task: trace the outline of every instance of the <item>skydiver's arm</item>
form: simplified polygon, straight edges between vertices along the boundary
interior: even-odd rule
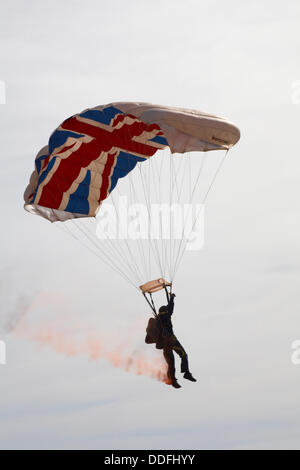
[[[173,314],[174,306],[174,302],[175,294],[171,294],[171,298],[168,305],[168,311],[169,315],[172,315]]]

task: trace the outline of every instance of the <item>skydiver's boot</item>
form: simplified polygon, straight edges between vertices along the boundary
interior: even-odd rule
[[[192,375],[189,371],[186,371],[183,376],[184,378],[193,382],[196,382],[197,381]]]
[[[181,388],[181,385],[178,383],[176,378],[173,378],[172,381],[172,383],[171,383],[173,387],[179,389],[177,388]]]

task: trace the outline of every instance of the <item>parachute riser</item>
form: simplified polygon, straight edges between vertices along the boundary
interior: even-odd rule
[[[150,301],[148,298],[146,294],[146,293],[143,292],[143,295],[151,309],[155,317],[159,316],[158,315],[157,312],[151,292],[149,293],[148,291],[148,294],[150,298]],[[172,284],[169,288],[169,291],[165,285],[164,288],[166,295],[167,303],[169,303],[171,298],[172,290]]]
[[[166,295],[167,301],[169,304],[170,300],[170,295],[172,292],[172,285],[170,288],[170,292],[168,291],[166,286],[164,286],[164,288]]]
[[[150,301],[147,297],[145,293],[143,293],[143,295],[151,309],[154,316],[156,317],[158,316],[157,313],[154,303],[152,296],[152,294],[149,294],[151,299],[151,303]]]

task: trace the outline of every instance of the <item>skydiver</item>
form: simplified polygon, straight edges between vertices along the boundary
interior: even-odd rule
[[[181,370],[184,378],[193,382],[197,381],[192,375],[189,370],[187,353],[174,334],[171,319],[174,308],[174,301],[175,295],[173,292],[169,298],[168,296],[168,305],[159,307],[159,312],[156,319],[158,328],[158,337],[155,342],[149,338],[149,333],[147,330],[146,343],[156,342],[156,349],[162,349],[166,361],[168,365],[167,375],[171,383],[174,388],[180,388],[181,386],[177,381],[175,374],[175,366],[174,351],[178,354],[181,359]]]

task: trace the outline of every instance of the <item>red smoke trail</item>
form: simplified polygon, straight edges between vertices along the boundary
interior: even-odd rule
[[[62,326],[60,317],[59,324],[55,325],[56,321],[39,324],[35,323],[33,324],[29,323],[27,319],[22,319],[14,329],[14,333],[23,338],[33,341],[40,346],[48,346],[56,352],[71,357],[81,355],[87,355],[90,360],[104,359],[109,362],[113,366],[138,375],[144,375],[168,384],[171,384],[166,373],[167,367],[162,357],[147,358],[145,354],[138,352],[129,353],[126,349],[124,343],[114,346],[113,343],[115,335],[105,335],[105,339],[101,338],[98,334],[86,332],[86,326],[79,327],[77,322],[76,331],[66,331],[66,327]]]

